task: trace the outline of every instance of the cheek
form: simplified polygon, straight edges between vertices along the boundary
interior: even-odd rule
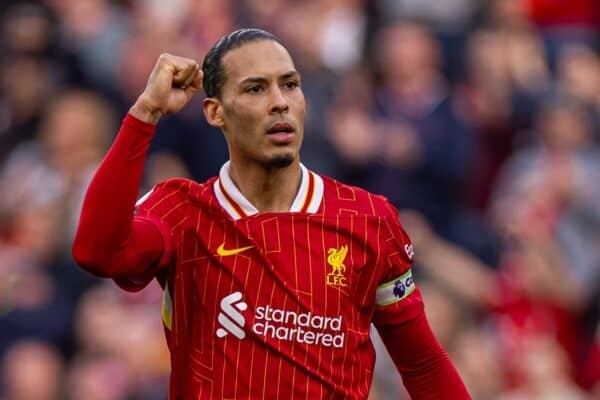
[[[228,133],[229,140],[235,145],[239,147],[246,147],[250,143],[255,143],[256,141],[257,131],[261,128],[260,114],[252,108],[248,107],[248,105],[240,102],[232,102],[229,107],[226,107],[224,113],[225,129]]]
[[[232,126],[242,127],[242,129],[246,130],[257,124],[260,120],[262,113],[260,112],[261,108],[259,98],[251,102],[243,101],[232,101],[231,106],[226,109],[227,118]]]
[[[299,106],[297,115],[298,113],[299,118],[303,119],[305,115],[306,111],[306,109],[304,101],[302,101]]]
[[[288,103],[290,106],[290,110],[292,114],[299,122],[303,121],[306,111],[306,106],[304,97],[301,91],[299,94],[288,97]]]
[[[306,107],[305,98],[303,92],[301,91],[299,91],[296,95],[292,97],[292,101],[294,101],[297,105],[298,109],[301,109],[303,114]]]

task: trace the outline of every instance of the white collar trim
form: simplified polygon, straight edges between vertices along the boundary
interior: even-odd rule
[[[219,177],[214,183],[213,188],[217,199],[219,203],[234,220],[259,213],[259,211],[239,190],[232,180],[229,173],[230,167],[230,161],[228,161],[220,168]],[[302,164],[300,164],[301,172],[301,183],[297,194],[290,208],[289,212],[299,212],[316,213],[320,206],[323,196],[323,180],[319,175],[309,170]]]

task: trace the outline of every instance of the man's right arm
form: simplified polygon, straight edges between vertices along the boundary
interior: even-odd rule
[[[78,264],[93,274],[104,277],[119,278],[127,276],[140,276],[148,273],[150,268],[161,258],[165,246],[159,230],[152,223],[134,217],[134,208],[142,176],[145,156],[155,131],[155,126],[144,122],[128,114],[125,118],[115,141],[93,177],[85,196],[78,228],[73,245],[73,255]]]
[[[73,245],[73,256],[79,265],[94,274],[119,280],[126,279],[136,282],[149,280],[169,246],[159,226],[146,219],[134,217],[134,208],[142,178],[145,157],[155,130],[155,126],[162,115],[174,113],[183,108],[201,87],[202,73],[195,60],[164,54],[158,60],[148,80],[147,86],[127,115],[112,146],[93,177],[85,196],[78,228]]]

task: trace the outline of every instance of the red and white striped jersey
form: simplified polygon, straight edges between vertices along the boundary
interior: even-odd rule
[[[412,245],[399,223],[397,212],[384,198],[319,175],[301,166],[302,176],[300,188],[289,212],[259,212],[241,193],[231,181],[226,163],[218,176],[201,184],[185,179],[172,179],[158,185],[137,204],[136,217],[150,220],[159,227],[167,245],[157,277],[164,287],[163,316],[172,362],[170,400],[252,398],[367,399],[375,356],[369,333],[370,322],[381,325],[402,323],[422,312],[422,301],[411,276]]]

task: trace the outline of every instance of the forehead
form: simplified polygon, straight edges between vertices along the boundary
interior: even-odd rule
[[[241,46],[226,53],[222,60],[224,70],[226,78],[226,83],[236,83],[248,77],[263,77],[267,78],[281,75],[295,69],[293,61],[289,53],[282,45],[275,41],[271,40],[258,40],[252,42],[246,43]]]

